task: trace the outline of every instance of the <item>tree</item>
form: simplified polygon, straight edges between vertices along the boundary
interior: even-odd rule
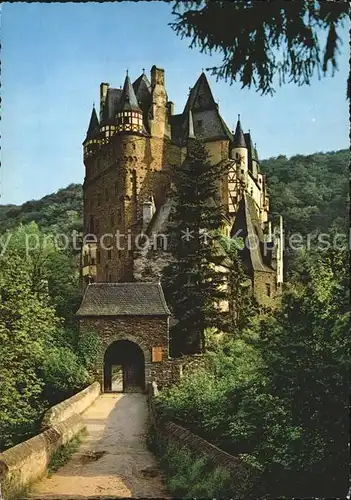
[[[0,309],[0,450],[22,440],[32,432],[43,408],[40,398],[43,386],[43,382],[39,375],[39,371],[58,325],[54,309],[50,304],[49,296],[43,285],[40,290],[33,291],[30,263],[13,252],[8,252],[5,257],[0,258],[0,288],[1,292]]]
[[[19,224],[15,229],[8,231],[2,235],[2,242],[8,241],[5,253],[11,249],[18,255],[30,262],[28,269],[31,273],[31,278],[33,290],[44,283],[48,287],[48,291],[56,310],[57,315],[64,319],[65,325],[71,328],[75,328],[75,323],[73,317],[78,308],[81,297],[81,293],[79,287],[79,271],[75,262],[69,249],[60,249],[55,241],[55,235],[51,233],[44,233],[34,221],[26,225]]]
[[[218,307],[219,301],[225,299],[225,293],[220,288],[224,281],[224,276],[216,270],[215,261],[215,253],[212,239],[216,230],[223,224],[223,212],[218,203],[218,189],[216,183],[218,179],[218,173],[215,166],[211,166],[204,144],[200,140],[194,139],[189,142],[188,153],[186,160],[180,167],[175,167],[172,179],[174,186],[173,198],[175,205],[170,232],[170,248],[174,260],[165,271],[163,279],[166,296],[171,307],[174,315],[178,322],[172,333],[172,344],[177,354],[203,351],[205,347],[204,332],[207,327],[216,326],[221,322],[221,313]]]
[[[270,392],[284,402],[284,406],[291,417],[291,425],[300,431],[292,444],[279,459],[267,465],[267,481],[276,496],[284,495],[298,497],[322,496],[341,497],[346,496],[348,479],[349,433],[348,402],[350,351],[349,326],[349,294],[348,251],[330,250],[323,252],[313,261],[307,261],[306,283],[295,286],[285,296],[282,311],[273,319],[262,323],[258,345],[265,367],[264,374]],[[261,456],[267,456],[262,439]]]
[[[252,318],[258,314],[258,305],[253,295],[252,290],[251,281],[245,273],[238,252],[239,247],[244,244],[241,238],[232,239],[221,235],[219,239],[220,244],[225,251],[227,257],[228,279],[228,288],[229,310],[226,323],[225,330],[233,335],[237,335],[248,327]]]
[[[186,1],[176,0],[172,9],[177,21],[170,23],[173,30],[182,37],[192,37],[190,48],[199,47],[201,52],[219,51],[223,57],[222,66],[209,68],[215,76],[231,81],[240,81],[243,87],[253,87],[265,94],[274,92],[275,78],[279,76],[279,84],[293,82],[299,85],[309,84],[315,72],[319,77],[327,75],[330,67],[333,75],[337,67],[336,56],[341,42],[338,31],[349,10],[348,2],[298,0],[290,1],[257,1],[229,0],[219,1],[197,0]],[[321,47],[321,36],[327,33],[325,45]],[[349,78],[347,95],[349,96]]]

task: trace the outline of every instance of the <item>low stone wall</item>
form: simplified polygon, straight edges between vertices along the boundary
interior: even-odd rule
[[[101,390],[99,382],[95,382],[85,389],[64,401],[52,407],[45,412],[41,427],[44,430],[68,419],[73,415],[80,414],[84,412],[95,400],[100,394]]]
[[[51,408],[45,414],[42,423],[43,432],[36,436],[7,450],[0,454],[0,490],[5,500],[17,497],[27,488],[40,479],[46,474],[48,466],[53,455],[60,447],[68,442],[80,431],[84,428],[83,420],[80,414],[90,406],[100,394],[100,386],[99,382],[95,382],[79,393]]]
[[[148,396],[149,422],[156,432],[181,447],[185,447],[193,453],[205,455],[212,463],[216,467],[220,467],[230,471],[233,488],[233,499],[237,499],[247,497],[253,484],[255,484],[261,472],[254,467],[247,464],[238,458],[226,452],[199,436],[173,422],[164,422],[157,418],[154,405],[154,398],[158,393],[157,385],[154,383],[149,385]]]
[[[18,495],[29,486],[45,475],[52,456],[60,447],[65,444],[84,427],[82,417],[78,415],[73,415],[64,422],[61,422],[30,439],[11,448],[0,454],[0,474],[1,489],[4,499],[7,500]]]

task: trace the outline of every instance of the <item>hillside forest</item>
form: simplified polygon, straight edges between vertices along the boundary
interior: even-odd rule
[[[286,285],[281,310],[259,316],[253,312],[245,323],[218,339],[210,328],[206,333],[207,349],[200,367],[187,372],[179,385],[163,392],[158,399],[157,410],[163,418],[169,417],[260,470],[260,491],[254,491],[257,496],[264,494],[269,497],[345,496],[347,489],[348,424],[347,407],[349,353],[348,326],[349,315],[348,248],[319,248],[317,243],[319,234],[348,234],[348,178],[349,150],[290,157],[280,156],[261,161],[261,168],[268,178],[271,212],[283,215],[286,238],[298,232],[305,242],[311,240],[311,248],[286,249]],[[53,242],[57,234],[71,235],[82,231],[82,185],[72,184],[56,193],[22,205],[0,205],[0,452],[36,433],[43,413],[48,407],[70,396],[90,383],[92,368],[100,343],[95,331],[79,339],[75,317],[81,298],[79,250],[70,247],[60,250]],[[25,243],[29,240],[37,243],[29,250]],[[185,495],[180,485],[176,496]]]

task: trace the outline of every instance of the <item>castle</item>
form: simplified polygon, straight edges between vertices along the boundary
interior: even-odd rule
[[[144,72],[132,83],[127,72],[123,88],[113,88],[107,83],[100,83],[100,114],[93,108],[86,136],[83,143],[85,172],[84,186],[84,237],[82,274],[85,285],[85,295],[78,314],[81,324],[96,328],[108,338],[106,347],[111,340],[135,342],[141,348],[144,359],[144,375],[137,376],[147,381],[151,373],[152,362],[164,364],[168,358],[168,331],[169,313],[159,281],[168,258],[168,251],[161,239],[157,245],[142,248],[138,243],[140,235],[156,236],[167,233],[167,225],[172,209],[172,200],[167,196],[169,179],[165,173],[177,165],[181,165],[186,157],[189,139],[199,137],[204,141],[213,165],[221,165],[224,173],[218,180],[219,199],[227,212],[226,235],[238,236],[249,242],[241,252],[244,268],[257,301],[264,306],[275,307],[281,293],[283,278],[283,234],[281,217],[279,226],[273,230],[269,213],[269,200],[265,175],[261,172],[257,150],[250,133],[244,133],[239,116],[235,131],[231,132],[220,115],[219,108],[213,97],[207,78],[203,72],[190,90],[183,113],[175,114],[173,102],[168,100],[164,70],[152,66],[150,80]],[[140,329],[135,323],[137,317],[150,320],[140,330],[153,332],[155,342],[149,343],[134,333]],[[104,383],[111,389],[111,374],[105,374]],[[123,331],[129,328],[128,335],[112,336],[113,331]],[[123,373],[124,385],[128,374],[126,369]],[[153,319],[158,318],[159,324],[151,324]]]

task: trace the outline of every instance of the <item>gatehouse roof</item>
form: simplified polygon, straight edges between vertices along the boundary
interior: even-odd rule
[[[150,282],[131,282],[129,283],[92,283],[87,286],[81,305],[76,315],[80,317],[95,316],[170,316],[170,312],[164,297],[163,291],[160,283]]]

